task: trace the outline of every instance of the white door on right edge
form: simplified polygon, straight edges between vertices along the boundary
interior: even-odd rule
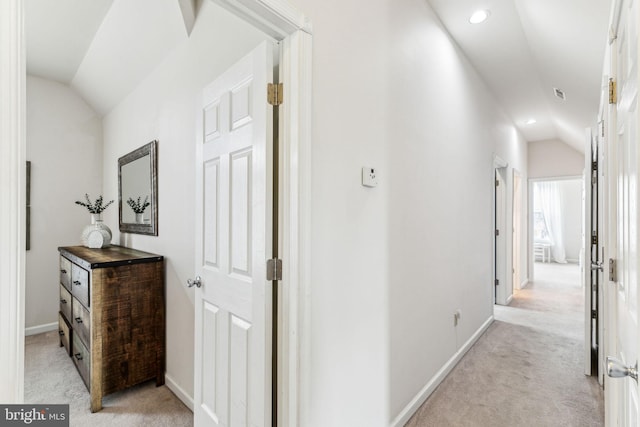
[[[609,354],[618,358],[622,366],[633,367],[637,365],[638,353],[638,269],[638,198],[638,122],[638,46],[637,42],[638,0],[620,0],[622,4],[616,42],[612,45],[612,67],[617,77],[617,93],[616,122],[611,124],[615,129],[615,138],[610,142],[615,145],[615,157],[611,164],[615,169],[610,171],[612,179],[616,179],[616,201],[610,205],[610,217],[616,220],[617,226],[616,249],[617,265],[614,283],[609,283],[615,290],[617,309],[614,329],[617,336],[615,354]],[[617,423],[621,426],[638,426],[638,382],[630,376],[609,380],[611,386],[617,388],[616,395]]]

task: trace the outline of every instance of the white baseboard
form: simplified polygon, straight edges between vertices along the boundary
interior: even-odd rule
[[[165,373],[165,385],[175,394],[177,398],[181,401],[193,412],[194,408],[194,403],[193,399],[185,390],[180,387],[172,377]]]
[[[511,295],[507,298],[505,306],[507,306],[512,302],[513,298],[513,294]]]
[[[389,425],[392,427],[401,427],[405,425],[413,415],[427,399],[457,364],[473,345],[482,335],[492,323],[495,317],[491,316],[474,334],[449,360],[423,388]]]
[[[528,286],[529,282],[528,278],[527,280],[526,278],[520,285],[520,289],[523,289]]]
[[[30,327],[25,328],[25,336],[29,336],[47,332],[53,331],[58,329],[58,321],[53,323],[46,324]]]

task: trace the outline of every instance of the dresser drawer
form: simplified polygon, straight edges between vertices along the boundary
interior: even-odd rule
[[[75,264],[72,264],[71,268],[72,276],[72,293],[75,298],[82,304],[87,308],[89,308],[89,272]]]
[[[71,323],[74,331],[79,337],[87,348],[90,348],[90,333],[91,329],[90,318],[90,314],[88,310],[80,304],[75,303],[72,305],[73,313]]]
[[[60,282],[67,290],[71,291],[71,267],[72,263],[67,259],[61,256],[60,257]]]
[[[70,293],[64,286],[60,285],[60,311],[69,322],[71,320],[72,310],[72,298]]]
[[[71,356],[71,334],[69,326],[66,321],[62,314],[59,314],[59,333],[61,346],[64,346],[67,354]]]
[[[89,390],[91,389],[90,385],[91,381],[90,374],[91,363],[90,354],[86,347],[82,343],[75,331],[73,331],[72,338],[72,343],[73,353],[72,357],[75,364],[85,384]]]

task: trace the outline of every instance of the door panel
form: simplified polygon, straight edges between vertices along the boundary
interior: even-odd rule
[[[637,130],[638,118],[637,100],[638,90],[637,86],[638,68],[637,35],[638,9],[637,0],[623,0],[616,40],[611,46],[616,52],[612,56],[612,75],[617,79],[617,103],[615,112],[611,115],[615,118],[615,132],[611,142],[614,147],[615,158],[610,161],[612,180],[615,176],[615,203],[610,203],[608,217],[617,219],[616,230],[615,251],[617,259],[616,282],[611,284],[615,294],[616,312],[614,329],[616,338],[613,350],[618,358],[627,366],[635,366],[637,361],[639,339],[638,335],[637,302],[638,272],[637,252],[638,232],[637,225],[638,217],[637,208],[638,186]],[[606,397],[615,399],[613,419],[618,425],[637,425],[638,415],[638,382],[629,377],[609,380],[610,390]]]
[[[272,166],[273,114],[267,100],[267,84],[273,81],[272,44],[265,42],[230,68],[203,90],[196,158],[197,181],[196,226],[196,271],[201,277],[202,287],[197,289],[195,296],[196,318],[194,420],[197,426],[265,426],[271,422],[271,283],[267,282],[265,262],[271,256],[272,228]]]

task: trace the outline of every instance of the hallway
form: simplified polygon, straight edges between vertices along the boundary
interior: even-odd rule
[[[526,288],[516,292],[510,307],[495,306],[495,321],[483,336],[453,370],[408,423],[406,427],[447,426],[582,426],[604,426],[603,392],[595,377],[586,377],[583,373],[583,293],[580,284],[580,270],[575,264],[536,264],[535,269],[537,280]]]

